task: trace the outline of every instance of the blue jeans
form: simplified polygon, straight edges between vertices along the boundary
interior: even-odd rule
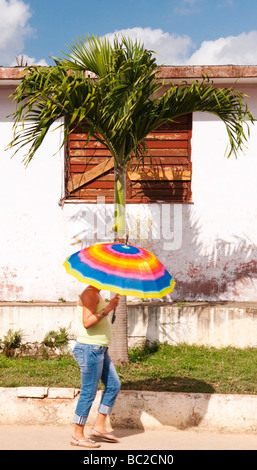
[[[97,392],[99,381],[101,380],[105,387],[102,397],[99,409],[99,412],[103,414],[110,414],[116,398],[121,386],[114,364],[112,362],[108,353],[108,348],[100,345],[92,345],[80,343],[77,342],[73,350],[74,357],[80,368],[81,374],[81,390],[74,416],[73,422],[81,425],[85,425],[89,413]]]

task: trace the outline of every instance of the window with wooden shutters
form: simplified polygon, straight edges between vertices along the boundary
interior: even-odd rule
[[[191,150],[192,114],[179,117],[175,123],[167,123],[148,136],[147,141],[149,149],[144,159],[144,166],[134,171],[128,171],[127,178],[127,203],[172,202],[187,202],[191,200]],[[106,203],[114,202],[114,161],[109,151],[99,142],[92,138],[86,145],[87,133],[77,128],[69,136],[66,152],[67,172],[66,199],[81,200],[88,202],[96,202],[98,196],[104,196]]]

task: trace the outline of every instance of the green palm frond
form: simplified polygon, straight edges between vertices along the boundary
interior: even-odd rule
[[[43,141],[52,124],[56,122],[64,128],[63,144],[66,140],[69,133],[75,125],[85,120],[92,110],[95,100],[95,91],[90,81],[85,81],[69,75],[66,69],[59,65],[55,67],[40,68],[38,67],[30,67],[26,70],[26,74],[21,83],[12,97],[17,104],[14,116],[14,135],[10,147],[14,148],[17,147],[15,153],[25,146],[29,146],[28,150],[25,156],[25,163],[28,164]]]
[[[10,146],[17,149],[28,146],[25,162],[29,162],[43,141],[53,123],[56,122],[64,128],[63,143],[67,140],[69,132],[79,125],[89,131],[89,139],[93,136],[105,144],[112,154],[117,167],[125,167],[131,160],[134,154],[140,161],[146,149],[146,136],[166,121],[174,121],[179,116],[197,111],[213,113],[223,121],[228,135],[229,147],[228,156],[239,151],[247,141],[248,124],[254,120],[247,106],[244,94],[230,88],[215,88],[214,84],[206,77],[189,85],[185,83],[171,86],[165,93],[161,92],[162,84],[158,80],[158,68],[152,52],[145,49],[142,44],[123,37],[116,37],[112,43],[108,39],[86,36],[86,38],[78,38],[63,57],[56,59],[54,67],[29,67],[21,83],[13,95],[13,99],[16,103],[16,109],[14,113],[14,136]]]

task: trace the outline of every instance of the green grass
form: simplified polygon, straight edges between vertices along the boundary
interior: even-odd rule
[[[172,346],[165,344],[158,344],[149,349],[146,345],[144,348],[138,348],[130,352],[131,359],[133,363],[120,369],[120,377],[124,383],[124,388],[129,389],[136,389],[160,391],[185,392],[212,393],[232,393],[257,394],[257,385],[256,381],[257,367],[257,349],[253,348],[241,349],[230,347],[219,349],[201,346],[190,345],[184,344],[176,346]]]
[[[146,346],[130,349],[130,364],[116,367],[122,384],[122,389],[182,392],[237,394],[257,394],[257,349],[253,348],[241,349],[230,347],[219,349],[208,347],[182,344],[177,346],[173,346],[165,344],[155,344],[151,347]],[[34,386],[63,387],[71,387],[80,388],[80,371],[72,356],[62,356],[56,359],[6,358],[3,354],[0,358],[0,387]]]
[[[73,357],[69,356],[63,356],[53,359],[17,358],[6,358],[3,354],[0,358],[0,387],[7,387],[30,386],[63,387],[71,387],[80,388],[80,376],[79,369]]]

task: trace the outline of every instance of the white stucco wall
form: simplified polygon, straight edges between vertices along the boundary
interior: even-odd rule
[[[170,298],[176,300],[257,300],[257,191],[255,182],[257,171],[257,128],[252,129],[247,151],[236,160],[233,156],[228,160],[224,157],[227,141],[224,125],[213,116],[198,113],[193,116],[192,158],[193,172],[192,188],[193,204],[154,204],[128,205],[127,210],[131,241],[151,250],[158,256],[177,281],[176,287]],[[0,154],[1,160],[0,183],[0,300],[57,300],[61,298],[74,301],[81,288],[80,284],[65,272],[62,263],[68,255],[91,243],[112,238],[109,231],[112,214],[112,206],[103,204],[100,200],[98,204],[67,203],[58,205],[64,191],[64,175],[63,150],[59,151],[60,139],[59,130],[50,133],[27,169],[22,165],[22,154],[10,159],[11,152],[3,150],[12,138],[12,124],[6,117],[13,109],[8,98],[13,89],[0,86]],[[249,95],[248,102],[253,114],[257,118],[257,86],[244,86],[243,91]]]

